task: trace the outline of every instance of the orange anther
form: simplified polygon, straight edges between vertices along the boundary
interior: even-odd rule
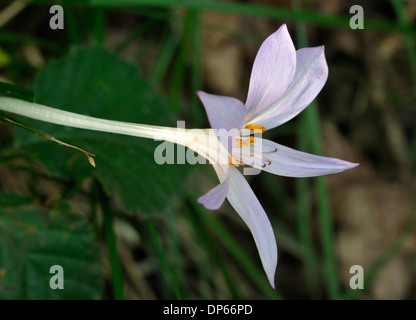
[[[241,146],[252,146],[252,145],[255,141],[255,140],[254,136],[251,136],[246,138],[238,137],[236,139],[236,145]]]
[[[228,157],[229,161],[229,164],[236,167],[242,166],[246,165],[244,163],[237,160],[236,160],[234,156],[229,157],[231,156]]]
[[[266,128],[260,125],[250,124],[249,124],[245,126],[245,128],[250,130],[250,132],[260,132],[260,130],[263,134],[266,130]]]

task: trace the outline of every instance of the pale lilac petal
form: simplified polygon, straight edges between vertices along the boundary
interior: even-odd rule
[[[293,177],[312,177],[336,173],[351,169],[359,165],[358,163],[353,163],[334,158],[319,156],[295,150],[266,139],[257,139],[255,143],[262,143],[263,150],[278,150],[274,153],[263,156],[272,162],[270,165],[266,165],[262,170],[282,176]]]
[[[323,45],[320,47],[307,48],[299,49],[296,53],[297,59],[296,72],[292,82],[285,94],[280,100],[276,101],[274,105],[251,121],[251,123],[261,125],[268,129],[274,128],[292,119],[307,107],[316,97],[323,87],[328,77],[328,68],[325,57]]]
[[[208,192],[208,193],[201,197],[197,199],[199,203],[204,205],[205,208],[209,210],[216,210],[220,208],[224,201],[227,195],[229,187],[230,182],[230,178],[228,176],[227,179],[223,182],[219,184]]]
[[[255,59],[252,70],[246,104],[249,114],[245,121],[248,122],[252,119],[271,106],[284,94],[292,81],[296,68],[296,51],[286,25],[284,23],[276,32],[271,35],[264,41],[259,50]]]
[[[243,125],[246,117],[247,111],[243,103],[237,99],[232,97],[222,96],[210,94],[200,91],[197,92],[200,99],[203,104],[207,114],[211,127],[216,130],[216,133],[219,139],[226,149],[231,153],[232,146],[234,143],[236,135]]]
[[[229,187],[230,181],[229,170],[229,166],[227,163],[226,165],[212,164],[215,170],[220,181],[220,183],[203,196],[198,198],[198,202],[204,205],[205,208],[209,210],[216,210],[220,208],[224,201],[227,195]]]
[[[232,206],[248,226],[253,236],[259,253],[262,264],[271,286],[275,289],[274,279],[277,263],[277,248],[276,241],[272,227],[268,218],[264,210],[243,175],[234,167],[230,167],[230,184],[227,198]]]
[[[198,91],[197,93],[200,99],[203,104],[207,114],[210,124],[213,129],[226,129],[224,130],[238,129],[238,130],[242,127],[247,112],[243,103],[236,98],[224,96],[209,94],[202,91]]]

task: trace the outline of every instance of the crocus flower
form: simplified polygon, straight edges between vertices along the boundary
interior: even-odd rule
[[[115,133],[172,142],[186,146],[209,160],[219,177],[221,183],[197,200],[210,210],[219,209],[226,197],[250,229],[258,249],[261,261],[271,286],[274,288],[274,277],[277,264],[277,248],[273,230],[265,212],[246,180],[236,167],[242,165],[249,165],[278,175],[292,177],[309,177],[340,172],[359,165],[342,160],[314,155],[294,150],[271,141],[253,136],[253,132],[263,132],[278,126],[293,118],[312,102],[322,88],[328,76],[328,71],[323,47],[296,49],[284,24],[279,30],[267,38],[262,45],[254,62],[246,104],[234,98],[209,94],[200,91],[198,94],[206,110],[212,129],[181,129],[122,122],[91,117],[6,97],[0,97],[0,109],[35,119],[61,125],[92,130]],[[231,144],[224,142],[219,135],[220,131],[231,132]]]
[[[245,104],[234,98],[197,92],[204,106],[213,129],[238,130],[242,133],[236,135],[234,147],[225,146],[230,153],[230,167],[226,171],[221,166],[213,164],[221,183],[198,200],[208,209],[218,209],[226,198],[249,227],[254,238],[265,271],[272,287],[274,287],[274,277],[277,264],[277,247],[272,227],[263,209],[246,180],[236,167],[245,164],[245,159],[255,159],[249,163],[255,167],[274,174],[291,177],[310,177],[340,172],[357,166],[357,164],[337,159],[309,154],[283,146],[272,141],[251,136],[245,137],[244,131],[248,130],[252,132],[258,130],[262,132],[278,126],[292,119],[313,101],[324,85],[329,75],[323,47],[304,48],[296,51],[286,26],[282,25],[277,31],[266,39],[261,46],[255,59],[251,75],[247,99]],[[259,144],[262,151],[248,157],[251,150]]]

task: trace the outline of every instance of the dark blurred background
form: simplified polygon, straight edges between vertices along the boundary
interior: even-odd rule
[[[320,118],[313,118],[314,113],[302,114],[288,123],[267,133],[267,137],[284,145],[312,153],[320,150],[323,155],[361,163],[358,168],[320,180],[285,178],[263,173],[248,179],[275,228],[279,249],[279,261],[276,279],[279,297],[289,299],[353,298],[358,299],[416,299],[415,169],[416,149],[416,46],[415,39],[416,1],[276,0],[217,1],[154,1],[139,1],[131,6],[104,1],[107,5],[99,6],[97,0],[80,4],[69,1],[56,1],[65,8],[65,30],[51,30],[48,25],[50,4],[33,1],[19,6],[17,1],[2,1],[0,8],[0,80],[31,88],[39,72],[52,62],[63,58],[80,46],[101,46],[138,68],[140,73],[166,101],[175,119],[186,120],[187,127],[209,127],[208,121],[194,91],[200,88],[210,93],[233,96],[245,102],[252,63],[263,40],[286,22],[297,48],[324,45],[330,76],[312,108]],[[187,177],[182,183],[194,192],[193,196],[184,196],[175,214],[167,215],[161,213],[150,218],[120,209],[115,199],[108,195],[112,207],[125,299],[187,298],[194,299],[261,299],[278,297],[262,283],[265,279],[251,234],[232,208],[226,203],[217,213],[206,212],[195,203],[195,196],[203,194],[217,182],[213,169],[189,167]],[[19,158],[12,165],[5,160],[0,163],[0,190],[38,198],[43,206],[63,196],[59,186],[71,180],[71,176],[59,181],[51,177],[34,176],[19,168]],[[96,234],[101,253],[103,289],[99,297],[114,298],[114,283],[104,235],[99,230]],[[14,132],[21,129],[0,122],[0,158],[15,146]],[[90,212],[90,197],[95,191],[87,179],[72,200],[82,213]],[[365,275],[365,290],[349,290],[350,267],[354,265],[362,265]],[[349,29],[350,7],[359,4],[364,10],[364,29]],[[320,147],[310,140],[312,135],[320,136]],[[335,272],[336,284],[327,276]],[[139,107],[141,102],[135,102],[129,107]]]

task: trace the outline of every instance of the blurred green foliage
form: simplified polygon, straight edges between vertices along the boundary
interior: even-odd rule
[[[42,124],[42,128],[56,138],[84,148],[95,154],[96,168],[92,168],[81,153],[75,153],[70,149],[58,148],[54,145],[22,130],[16,132],[16,140],[24,150],[28,151],[46,167],[51,174],[60,178],[71,177],[76,181],[92,175],[101,182],[107,195],[114,197],[121,209],[146,215],[159,213],[168,207],[172,208],[185,191],[183,182],[186,178],[185,166],[156,165],[153,154],[158,142],[135,138],[81,130],[48,124]],[[105,50],[98,48],[83,48],[78,50],[69,57],[51,64],[39,74],[34,86],[37,97],[36,102],[77,113],[107,119],[157,125],[176,126],[174,119],[160,95],[140,76],[136,68],[122,61]],[[26,123],[33,126],[40,125],[37,121],[27,120]]]
[[[0,299],[98,299],[102,297],[103,283],[103,266],[98,245],[93,235],[91,226],[85,218],[64,202],[58,203],[48,209],[43,208],[30,199],[14,194],[0,193],[0,288]],[[64,270],[64,290],[51,290],[48,283],[54,273],[49,273],[50,268],[55,265],[60,265]]]

